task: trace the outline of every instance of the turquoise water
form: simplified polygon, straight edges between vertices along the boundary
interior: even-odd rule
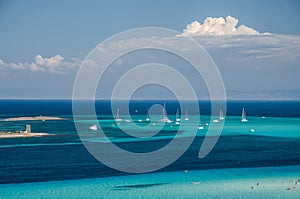
[[[287,166],[283,167],[270,167],[254,168],[232,169],[222,169],[201,171],[175,172],[169,172],[128,176],[101,178],[80,180],[47,182],[19,184],[4,185],[0,185],[0,194],[2,198],[31,198],[120,198],[297,198],[300,194],[300,184],[295,186],[295,182],[300,178],[300,166]]]
[[[61,109],[70,104],[64,101],[54,103],[48,108],[44,102],[9,103],[24,110],[20,112],[0,114],[1,119],[26,115],[50,115],[67,118],[61,121],[29,121],[10,122],[0,121],[0,131],[9,131],[24,130],[25,124],[30,123],[33,131],[55,134],[55,136],[32,138],[0,139],[0,198],[125,198],[253,198],[296,198],[299,194],[300,184],[294,185],[300,177],[300,121],[299,114],[296,110],[300,103],[286,103],[280,108],[276,103],[269,107],[265,102],[246,103],[248,122],[241,122],[240,112],[242,104],[237,103],[226,118],[221,136],[215,147],[209,155],[203,159],[198,158],[199,149],[208,129],[221,125],[223,123],[214,123],[209,115],[201,114],[201,124],[205,128],[197,131],[197,136],[191,146],[182,157],[164,169],[148,174],[131,175],[111,169],[99,162],[87,152],[77,134],[72,116],[69,110]],[[122,148],[137,152],[143,152],[156,150],[170,142],[177,133],[178,127],[174,122],[167,124],[159,122],[159,115],[150,122],[145,121],[146,115],[133,114],[131,123],[124,122],[131,116],[121,115],[123,121],[118,124],[113,120],[111,114],[98,114],[99,121],[91,120],[89,115],[84,116],[78,123],[84,130],[83,140],[92,144],[104,144],[108,141],[96,131],[90,131],[89,127],[94,124],[100,125],[108,138]],[[188,121],[181,121],[181,131],[178,135],[178,139],[184,139],[193,135],[193,127],[200,125],[190,113]],[[121,130],[136,131],[144,137],[138,139],[127,135]],[[177,108],[174,104],[168,117],[174,121]],[[133,122],[141,127],[137,129],[131,126]],[[4,110],[10,111],[10,107],[5,105]],[[39,114],[39,103],[43,111]],[[34,107],[31,114],[29,106]],[[254,106],[258,109],[249,109]],[[151,137],[154,132],[159,132]]]
[[[172,139],[178,129],[179,125],[175,125],[175,122],[169,124],[165,124],[156,120],[149,122],[145,122],[145,116],[135,116],[131,123],[126,123],[124,120],[117,125],[113,119],[105,119],[99,121],[89,120],[87,115],[87,119],[76,121],[86,130],[87,138],[82,140],[94,142],[107,142],[107,140],[98,136],[97,131],[93,132],[88,129],[92,124],[97,124],[102,127],[108,138],[114,142],[134,142],[167,139]],[[300,138],[300,118],[261,117],[247,117],[248,122],[242,123],[239,116],[227,116],[225,120],[221,136],[243,135],[262,136],[297,138]],[[64,129],[64,124],[72,122],[72,118],[63,116],[69,120],[65,121],[48,121],[44,122],[38,121],[31,122],[32,124],[33,131],[40,132],[48,132],[54,134],[77,134],[76,130]],[[183,121],[180,123],[183,132],[178,135],[178,137],[188,137],[193,135],[194,127],[200,125],[193,116],[189,116],[189,121]],[[197,130],[197,136],[205,136],[209,127],[219,126],[222,123],[211,123],[211,116],[201,116],[201,125],[205,128],[202,130]],[[19,122],[2,122],[0,129],[4,131],[11,130],[9,131],[23,130],[26,123],[26,121],[21,121]],[[136,138],[128,136],[119,130],[121,128],[128,131],[132,130],[132,122],[141,126],[141,129],[135,130],[140,132],[146,138]],[[34,146],[34,144],[22,145],[0,145],[0,147],[27,146]],[[146,136],[160,130],[163,130],[167,132],[148,137]],[[53,125],[57,126],[58,131],[53,130]],[[122,118],[129,118],[131,117],[123,115]],[[138,119],[143,119],[143,122],[139,122]],[[79,144],[77,143],[64,143],[67,144]],[[171,116],[170,119],[176,119]],[[40,145],[48,145],[44,143]],[[56,145],[62,144],[61,142]]]
[[[269,117],[247,117],[248,122],[241,122],[241,117],[237,116],[227,116],[225,120],[221,136],[245,135],[260,136],[282,137],[291,138],[300,138],[300,118],[291,118]],[[112,141],[117,142],[148,141],[162,139],[169,139],[174,137],[175,133],[159,134],[155,136],[143,138],[125,137],[118,134],[115,130],[121,128],[128,131],[132,130],[131,124],[125,122],[121,122],[116,126],[114,120],[108,119],[101,121],[101,125],[107,135]],[[177,137],[188,137],[193,135],[194,128],[200,125],[205,129],[197,131],[197,136],[206,136],[207,131],[211,126],[212,130],[216,126],[222,125],[221,121],[218,123],[211,123],[212,119],[211,116],[201,116],[201,120],[200,124],[193,116],[189,116],[189,121],[181,121],[180,124],[183,131]],[[179,127],[173,122],[170,124],[165,124],[155,120],[150,123],[141,123],[142,128],[137,130],[142,135],[147,135],[147,133],[155,132],[160,130],[171,131],[177,131]],[[107,140],[97,137],[95,132],[95,136],[91,135],[91,137],[83,140],[94,142],[106,142]],[[89,125],[98,123],[97,121],[89,120],[82,121],[77,121],[88,129]],[[144,117],[144,116],[136,117],[132,120],[138,125],[140,124],[138,120]],[[170,120],[176,121],[171,115]],[[131,118],[128,116],[123,116],[123,118]],[[87,129],[86,134],[90,133]],[[155,122],[155,126],[151,124]]]
[[[65,180],[44,182],[5,184],[0,184],[0,197],[3,198],[201,198],[296,198],[300,193],[300,184],[295,186],[295,182],[300,178],[300,166],[284,166],[278,167],[241,168],[216,169],[212,170],[191,170],[187,172],[183,170],[175,172],[158,172],[149,174],[131,175],[73,180]],[[239,116],[227,116],[225,122],[221,137],[243,136],[258,137],[262,136],[278,138],[289,138],[296,139],[300,138],[300,118],[247,117],[248,122],[242,123]],[[174,138],[174,133],[169,133],[179,128],[173,124],[163,124],[156,121],[155,127],[149,123],[141,124],[144,128],[144,133],[161,129],[166,132],[152,137],[142,138],[124,137],[123,133],[119,132],[119,127],[129,130],[130,124],[122,122],[118,125],[111,119],[105,119],[100,122],[103,129],[107,132],[108,136],[113,142],[121,143],[156,142],[162,140],[168,140]],[[39,149],[46,150],[45,147],[66,147],[81,146],[80,139],[75,137],[66,141],[55,138],[53,143],[36,139],[37,143],[9,143],[0,145],[0,150],[19,150],[27,148],[32,151],[31,147]],[[92,132],[88,130],[89,126],[97,121],[86,119],[87,120],[77,121],[87,129],[86,133],[87,137],[84,141],[93,142],[105,142],[108,141],[98,136],[96,132]],[[178,136],[182,138],[192,136],[191,130],[196,121],[190,116],[190,120],[181,122],[183,132]],[[204,130],[198,130],[197,136],[201,137],[205,135],[209,126],[220,125],[222,123],[210,123],[211,116],[201,116],[201,122],[204,126]],[[291,156],[287,161],[293,161],[292,155],[295,148],[292,147],[290,153],[287,149],[282,153]],[[265,138],[258,142],[270,142]],[[258,151],[257,155],[266,154],[262,151]],[[66,121],[55,121],[56,125]],[[236,145],[240,143],[229,143],[225,142],[229,145]],[[14,122],[17,127],[19,126],[18,122]],[[216,156],[212,159],[217,161]],[[265,159],[259,160],[256,161],[266,161]],[[252,129],[256,130],[253,132],[249,131]],[[241,153],[247,153],[247,149],[243,152]],[[22,160],[26,163],[29,160]],[[234,151],[229,152],[234,155]],[[60,132],[61,136],[65,133]],[[136,121],[139,124],[137,116]],[[194,155],[195,160],[198,157]],[[206,127],[205,123],[209,123]],[[14,165],[19,163],[14,162]],[[75,151],[75,149],[69,149]]]

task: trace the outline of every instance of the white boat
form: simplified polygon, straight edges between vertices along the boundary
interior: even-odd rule
[[[89,128],[90,130],[95,131],[98,129],[97,126],[98,125],[91,125]]]
[[[122,121],[122,120],[119,115],[119,109],[118,107],[116,117],[115,121],[118,122]]]
[[[218,123],[220,121],[218,119],[214,119],[212,122],[214,123]]]
[[[140,122],[142,122],[142,119],[137,120]]]
[[[162,111],[161,120],[160,119],[161,122],[172,123],[172,121],[167,117],[165,108],[165,104],[164,102],[164,106]]]
[[[246,112],[243,106],[242,112],[242,116],[241,121],[243,122],[247,122],[248,120],[246,118]]]
[[[221,109],[220,111],[220,115],[219,119],[222,120],[224,120],[224,115]]]
[[[199,112],[199,124],[198,128],[199,130],[203,130],[204,128],[205,127],[201,124],[201,120],[200,111]]]
[[[148,113],[147,112],[147,116],[145,120],[148,122],[150,121],[150,118]]]
[[[179,118],[179,110],[177,108],[176,116],[176,120],[175,124],[178,125],[180,124],[181,118]]]
[[[184,120],[187,121],[190,119],[187,117],[187,110],[186,108],[186,112]]]
[[[130,123],[132,121],[130,119],[126,119],[125,121],[126,123]]]
[[[179,109],[177,109],[176,116],[176,122],[180,122],[181,120],[181,118],[179,118]]]

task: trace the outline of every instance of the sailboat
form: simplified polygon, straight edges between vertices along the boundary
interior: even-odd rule
[[[181,118],[179,118],[179,110],[177,108],[176,116],[176,120],[175,124],[179,125],[180,124]]]
[[[212,122],[214,123],[218,123],[219,121],[219,119],[213,119]]]
[[[220,111],[220,115],[219,119],[222,120],[224,120],[224,115],[221,109]]]
[[[95,131],[98,129],[96,124],[92,125],[89,127],[90,130]]]
[[[199,125],[198,129],[201,130],[203,130],[205,128],[201,125]]]
[[[159,121],[170,123],[173,122],[167,117],[165,107],[165,103],[164,101],[164,106],[162,111],[161,120]]]
[[[246,118],[246,112],[243,106],[242,112],[242,116],[241,121],[243,122],[247,122],[248,120]]]
[[[187,117],[187,110],[186,108],[186,112],[184,120],[187,121],[190,119]]]
[[[146,120],[146,121],[150,121],[150,119],[149,115],[147,115]]]
[[[213,123],[218,123],[220,121],[217,119],[213,119]]]
[[[145,120],[148,122],[150,121],[150,119],[148,111],[147,112],[147,116]]]
[[[203,130],[204,128],[205,127],[201,124],[200,111],[199,112],[199,124],[198,128],[199,130]]]
[[[116,117],[115,121],[118,122],[122,121],[122,120],[119,115],[119,109],[118,107]]]

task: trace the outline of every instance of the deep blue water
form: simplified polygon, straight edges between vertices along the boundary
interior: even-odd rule
[[[0,100],[0,115],[17,115],[21,116],[52,115],[72,115],[72,100]],[[300,117],[300,101],[227,101],[227,115],[236,116],[241,114],[242,106],[247,110],[247,115],[256,116],[285,117]],[[162,105],[165,101],[139,101],[137,100],[130,103],[130,108],[131,114],[135,114],[134,109],[139,109],[140,110],[138,114],[146,114],[150,106],[154,104],[158,103]],[[98,114],[111,114],[110,101],[98,100],[94,103]],[[166,101],[166,108],[169,114],[174,114],[179,106],[177,101]],[[210,115],[210,101],[200,101],[199,106],[202,114],[206,115]],[[120,106],[125,105],[121,100],[120,102]],[[186,103],[188,104],[188,100]]]
[[[110,168],[97,161],[93,156],[89,154],[77,136],[74,125],[72,120],[64,121],[45,121],[42,126],[39,121],[32,121],[31,123],[35,132],[39,131],[60,134],[59,136],[55,136],[36,138],[26,138],[0,139],[0,183],[14,183],[58,180],[92,178],[108,176],[124,175],[125,173],[120,172]],[[294,138],[272,137],[241,135],[235,135],[231,136],[221,136],[217,144],[211,153],[203,159],[197,158],[200,146],[204,137],[197,137],[186,153],[176,161],[167,167],[159,171],[174,171],[208,169],[225,168],[248,167],[294,165],[300,165],[300,138]],[[34,116],[39,115],[56,116],[72,118],[72,106],[71,101],[65,100],[0,100],[0,117],[3,118],[21,116]],[[227,108],[227,115],[236,115],[240,116],[242,107],[246,107],[248,115],[256,116],[289,117],[300,117],[300,102],[284,101],[229,101]],[[118,143],[118,146],[135,152],[152,151],[163,146],[171,140],[159,140],[140,142],[132,142]],[[154,103],[164,103],[161,101],[135,101],[130,105],[133,115],[135,109],[140,110],[138,114],[145,114],[147,109]],[[96,104],[98,114],[110,114],[109,101],[97,101]],[[26,122],[20,122],[6,123],[0,120],[0,128],[6,128],[10,125],[12,129],[17,129],[23,127]],[[168,101],[166,106],[168,113],[174,114],[178,107],[177,101]],[[200,102],[201,114],[210,115],[210,103],[206,101]]]
[[[0,149],[0,183],[13,183],[57,180],[76,179],[102,177],[108,176],[125,175],[126,173],[119,172],[106,166],[94,159],[81,144],[73,145],[53,145],[3,148]],[[254,167],[267,166],[296,165],[300,164],[300,139],[267,137],[241,136],[225,136],[220,138],[217,144],[211,153],[203,159],[197,158],[200,145],[204,137],[197,137],[187,152],[179,159],[167,167],[159,171],[177,171],[206,169],[229,168]],[[14,143],[65,143],[74,142],[74,136],[61,136],[63,137],[40,138],[19,138],[12,141],[12,139],[1,139],[0,144],[3,145]],[[158,141],[148,142],[124,143],[118,144],[124,148],[128,148],[133,150],[141,148],[152,150],[154,145],[161,145],[163,141]]]

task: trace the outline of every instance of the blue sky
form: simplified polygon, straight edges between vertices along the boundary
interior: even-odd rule
[[[136,1],[41,1],[37,0],[21,1],[0,0],[0,59],[6,63],[31,63],[37,60],[37,55],[41,56],[40,62],[44,64],[48,61],[44,59],[60,55],[67,62],[77,63],[81,60],[100,42],[112,35],[128,29],[151,26],[170,28],[182,32],[188,24],[196,20],[202,23],[207,17],[225,17],[229,15],[238,19],[240,23],[252,28],[261,33],[267,32],[285,35],[296,35],[295,41],[300,34],[300,2],[296,0],[279,1],[281,0],[227,1],[214,0],[206,1]],[[29,73],[24,70],[11,70],[0,71],[0,98],[70,98],[76,69],[66,72],[62,68],[63,74],[44,72]],[[300,80],[294,79],[299,73],[299,62],[292,60],[286,64],[292,66],[284,76],[279,85],[270,85],[270,90],[266,87],[264,91],[272,93],[278,90],[283,93],[284,88],[294,93]],[[223,52],[218,52],[213,48],[208,47],[208,51],[216,61],[217,65],[227,65],[221,57]],[[242,88],[237,87],[235,83],[225,81],[230,92],[237,93],[241,92]],[[283,62],[280,66],[278,63],[274,74],[269,74],[269,78],[276,77],[282,72]],[[258,63],[263,68],[263,63],[271,60],[260,60],[253,58],[250,63]],[[233,65],[230,71],[220,68],[225,73],[235,73]],[[258,48],[251,46],[252,50],[266,48],[258,42]],[[247,93],[255,93],[255,88],[248,87]],[[289,37],[291,45],[299,45],[294,42],[293,37]],[[289,93],[286,98],[300,98]],[[238,76],[245,70],[236,70],[236,75]],[[43,81],[43,88],[35,83]],[[244,63],[242,59],[235,62],[235,64]],[[276,95],[269,94],[269,98],[276,98]],[[26,82],[20,85],[20,81],[24,82],[27,77]],[[225,80],[231,78],[225,75]],[[281,94],[278,98],[285,98]],[[283,52],[291,52],[291,49]],[[298,50],[293,56],[297,56]],[[73,67],[66,63],[67,67]],[[279,41],[284,42],[285,38]],[[61,57],[56,57],[57,61]]]

